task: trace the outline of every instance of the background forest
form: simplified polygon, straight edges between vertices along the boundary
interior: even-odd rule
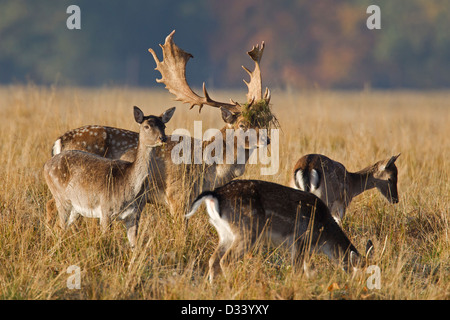
[[[148,47],[156,48],[173,29],[177,29],[176,42],[196,57],[187,66],[195,71],[189,81],[196,87],[206,80],[208,87],[241,88],[243,75],[240,65],[247,63],[246,51],[253,45],[264,40],[270,49],[265,53],[263,65],[265,80],[270,87],[291,88],[365,88],[449,88],[450,81],[450,2],[439,0],[370,0],[350,0],[342,1],[320,0],[291,0],[269,1],[245,0],[213,1],[199,0],[189,1],[161,0],[105,1],[0,0],[0,83],[25,83],[94,86],[109,85],[154,86],[157,75]],[[369,30],[366,26],[367,6],[375,4],[381,7],[381,30]],[[67,8],[72,3],[81,8],[81,30],[70,30],[66,28]]]

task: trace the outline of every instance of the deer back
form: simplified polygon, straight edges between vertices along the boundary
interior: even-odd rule
[[[108,158],[113,159],[120,159],[122,155],[131,150],[136,150],[138,145],[139,133],[128,130],[106,126],[94,125],[88,125],[68,131],[61,136],[54,142],[52,150],[52,156],[53,156],[66,150],[79,150],[84,151]]]
[[[211,192],[206,192],[198,197],[192,208],[198,208],[198,202],[205,195],[215,197],[218,202],[220,218],[227,223],[235,233],[248,233],[245,237],[255,238],[262,235],[269,241],[279,244],[283,243],[291,245],[296,244],[301,252],[306,245],[312,250],[322,251],[336,262],[342,256],[345,262],[349,262],[350,251],[359,257],[359,253],[333,218],[326,204],[313,194],[290,188],[274,183],[256,180],[235,180]],[[191,216],[195,210],[193,209],[187,216]]]

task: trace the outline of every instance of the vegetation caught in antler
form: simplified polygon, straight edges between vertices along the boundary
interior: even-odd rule
[[[261,128],[268,128],[266,129],[275,128],[279,128],[280,126],[278,120],[275,115],[271,112],[270,105],[266,100],[262,99],[252,104],[243,104],[242,109],[241,116],[254,126],[257,126]]]

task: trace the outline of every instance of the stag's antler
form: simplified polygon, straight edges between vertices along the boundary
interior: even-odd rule
[[[163,60],[159,61],[158,57],[153,49],[149,49],[157,65],[156,69],[161,73],[162,77],[156,80],[159,83],[164,83],[169,91],[175,95],[177,101],[181,101],[190,104],[190,110],[197,104],[199,107],[199,113],[204,105],[220,108],[225,108],[235,113],[241,111],[241,106],[236,102],[230,99],[231,103],[219,102],[211,99],[203,82],[203,91],[204,97],[199,96],[191,89],[186,80],[186,65],[189,59],[193,57],[190,53],[186,52],[178,47],[173,41],[174,29],[166,38],[164,45],[160,45],[163,52]],[[264,50],[264,42],[262,42],[261,47],[258,45],[248,52],[249,55],[255,63],[255,70],[252,72],[243,66],[250,76],[250,82],[243,81],[248,85],[247,104],[247,108],[252,105],[254,101],[258,101],[264,99],[268,105],[270,98],[270,92],[267,87],[263,98],[262,96],[261,73],[259,64]]]
[[[260,61],[262,57],[265,45],[264,40],[261,45],[261,46],[257,45],[253,47],[251,51],[247,52],[247,53],[255,63],[255,68],[253,72],[243,66],[242,67],[250,76],[250,81],[248,82],[244,80],[248,88],[247,99],[248,102],[254,101],[258,101],[264,99],[268,105],[270,101],[270,91],[267,87],[263,98],[262,93],[262,80],[260,66]]]
[[[186,80],[186,65],[189,59],[193,56],[189,53],[179,48],[173,41],[174,29],[166,38],[164,45],[160,45],[163,52],[163,61],[159,61],[157,56],[153,49],[149,48],[149,52],[152,54],[157,66],[156,68],[161,74],[163,78],[155,80],[159,83],[164,83],[169,91],[176,96],[176,100],[185,103],[189,103],[191,110],[195,105],[199,105],[199,113],[203,105],[207,105],[218,108],[222,107],[234,112],[239,112],[239,106],[236,102],[229,103],[219,102],[211,99],[203,82],[203,91],[204,97],[201,97],[192,91]]]

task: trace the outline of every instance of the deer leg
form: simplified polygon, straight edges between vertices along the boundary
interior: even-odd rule
[[[225,241],[221,241],[215,251],[211,257],[209,261],[209,280],[211,284],[217,276],[224,272],[224,267],[230,262],[231,258],[238,259],[242,257],[246,250],[246,246],[240,241],[235,239],[235,240],[228,239]]]
[[[209,280],[211,284],[218,275],[224,272],[223,266],[225,261],[238,246],[239,242],[238,236],[236,237],[233,233],[225,232],[226,230],[218,228],[223,232],[221,234],[219,231],[219,243],[216,249],[211,257],[209,261]]]
[[[293,243],[290,248],[291,252],[291,262],[292,266],[296,269],[303,264],[304,264],[304,255],[301,248],[300,249],[301,246],[297,243]]]
[[[310,278],[313,274],[310,270],[308,263],[307,254],[304,249],[305,249],[302,243],[296,242],[298,243],[294,243],[291,247],[291,262],[293,267],[295,271],[300,270],[305,274],[306,278]]]
[[[53,198],[49,200],[46,205],[46,221],[49,225],[52,220],[57,210],[54,197]]]
[[[225,254],[231,245],[233,243],[229,242],[220,242],[210,259],[209,262],[209,275],[208,275],[210,283],[212,283],[219,274],[222,273],[220,262],[222,258]]]
[[[127,230],[127,237],[129,241],[131,248],[134,249],[136,245],[136,242],[138,230],[138,224],[136,220],[132,221],[129,221],[125,222]],[[128,219],[131,220],[133,219]]]
[[[134,249],[136,245],[137,239],[138,229],[140,217],[140,212],[137,212],[137,213],[133,215],[133,214],[128,215],[124,220],[125,225],[127,232],[127,237],[129,241],[131,248]]]
[[[103,234],[104,234],[111,229],[111,221],[109,212],[110,211],[105,208],[100,208],[95,210],[101,210],[100,215],[99,213],[100,218],[100,222],[102,233]]]
[[[247,240],[240,236],[236,236],[233,241],[232,243],[220,259],[220,268],[221,268],[223,272],[225,268],[229,265],[231,261],[236,261],[240,260],[249,249],[250,248],[252,243],[254,243],[253,239],[247,239]]]
[[[67,222],[67,227],[68,227],[77,220],[80,215],[80,214],[73,209],[72,209],[70,213],[70,215]]]
[[[187,230],[188,224],[188,219],[185,219],[184,216],[186,212],[187,208],[184,200],[179,198],[176,194],[172,194],[167,197],[169,205],[169,211],[171,216],[173,220],[177,225],[181,225],[182,230]]]
[[[59,225],[62,230],[65,230],[67,227],[67,222],[71,213],[72,209],[72,206],[70,205],[64,205],[55,199],[55,202],[56,208],[58,212],[59,221]]]
[[[172,218],[174,218],[176,214],[177,210],[177,204],[172,200],[168,200],[169,213]]]

